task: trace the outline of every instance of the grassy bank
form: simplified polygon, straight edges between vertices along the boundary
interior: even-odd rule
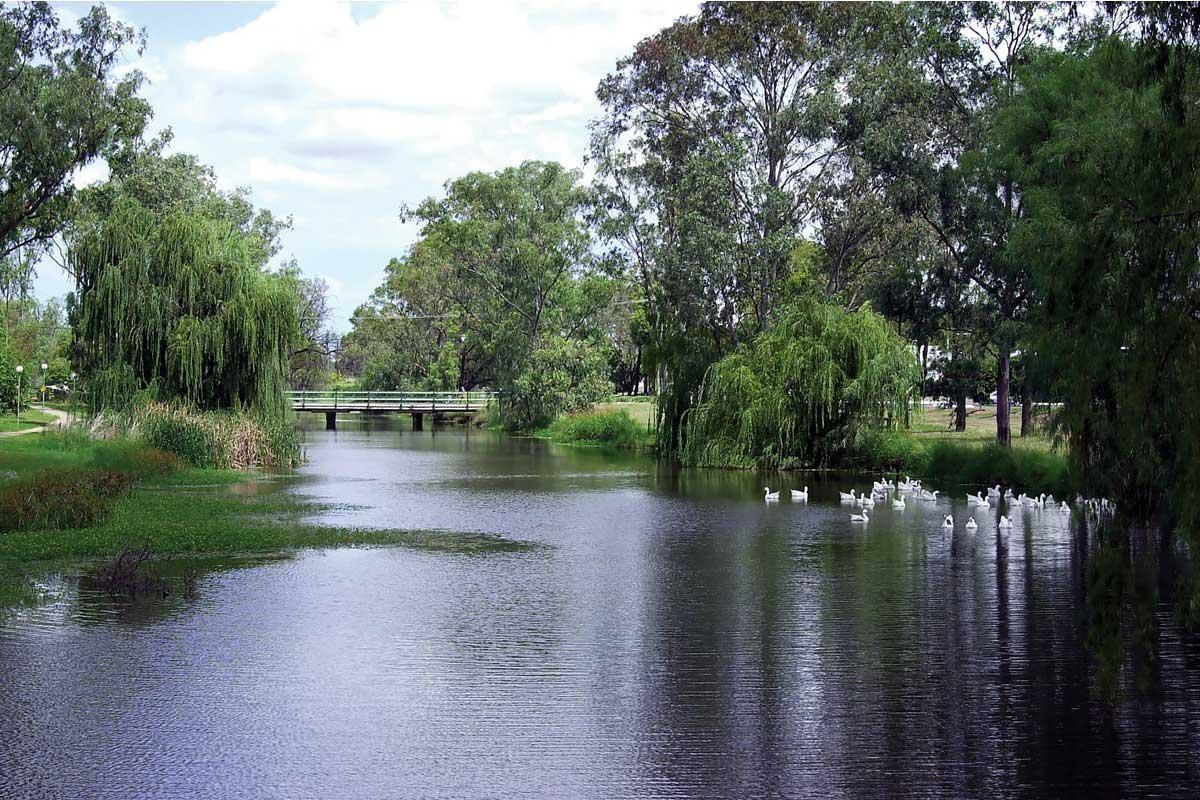
[[[587,411],[561,417],[545,429],[534,434],[559,443],[648,451],[653,450],[655,443],[655,433],[647,428],[646,424],[635,419],[624,406],[631,405],[653,408],[650,403],[632,403],[628,404],[606,404]]]
[[[528,544],[482,535],[430,530],[364,529],[313,524],[304,520],[330,508],[285,490],[296,477],[255,475],[225,470],[187,468],[179,464],[153,469],[138,468],[147,458],[145,449],[129,443],[92,442],[78,437],[40,434],[0,441],[0,498],[10,495],[44,498],[54,494],[61,502],[76,503],[95,475],[117,476],[127,484],[119,489],[102,485],[101,494],[112,491],[113,502],[93,518],[63,520],[56,518],[0,533],[0,609],[34,598],[33,584],[42,575],[110,558],[127,546],[148,548],[159,557],[292,551],[303,548],[354,545],[391,545],[460,553],[477,553],[529,548]],[[59,497],[65,485],[74,495]]]
[[[1064,498],[1074,491],[1065,454],[1055,451],[1050,440],[1042,435],[1014,439],[1011,448],[1000,447],[994,443],[994,411],[990,429],[983,425],[958,433],[926,418],[914,424],[910,430],[869,431],[860,438],[857,450],[849,457],[850,465],[861,469],[903,473],[944,484],[963,484],[979,488],[998,484],[1034,494],[1045,492]]]
[[[19,420],[15,414],[11,412],[0,414],[0,433],[24,430],[52,423],[58,419],[54,415],[36,408],[27,408],[22,410]]]

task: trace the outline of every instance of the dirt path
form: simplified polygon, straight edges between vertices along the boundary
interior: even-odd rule
[[[69,413],[56,408],[46,407],[44,411],[56,417],[56,421],[42,425],[19,431],[4,432],[0,434],[0,438],[4,438],[24,435],[65,426],[70,419]]]

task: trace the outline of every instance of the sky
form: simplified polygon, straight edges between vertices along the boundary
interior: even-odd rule
[[[117,17],[148,32],[144,54],[128,53],[121,69],[140,69],[148,79],[143,94],[155,108],[151,132],[170,126],[175,134],[173,150],[193,153],[216,169],[221,188],[250,187],[254,203],[293,218],[294,228],[285,234],[280,259],[295,258],[306,274],[322,276],[329,283],[336,330],[347,331],[351,314],[381,282],[388,259],[402,255],[418,232],[398,219],[400,207],[440,193],[444,182],[474,170],[496,170],[531,159],[554,160],[580,168],[587,146],[588,122],[600,112],[594,89],[637,42],[697,8],[695,1],[653,0],[649,2],[160,3],[110,3]],[[73,287],[53,264],[39,269],[38,294],[43,297],[63,295]],[[79,186],[106,177],[106,166],[94,163],[75,176]],[[67,22],[85,12],[89,4],[56,3],[60,16]]]

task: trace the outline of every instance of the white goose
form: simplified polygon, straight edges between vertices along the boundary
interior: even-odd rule
[[[871,496],[864,494],[858,498],[858,504],[866,508],[874,508],[876,502],[873,495]]]
[[[765,492],[764,500],[768,502],[775,501],[779,501],[780,492],[778,491],[772,493],[768,487],[764,487],[764,494]]]
[[[855,492],[856,491],[852,489],[849,493],[843,492],[839,492],[841,502],[856,502]]]
[[[966,529],[971,530],[977,529],[978,525],[972,515],[968,520],[965,526]]]
[[[905,501],[901,496],[896,499],[892,500],[892,508],[898,510],[903,510],[907,507]]]
[[[943,520],[942,526],[945,528],[953,528],[954,524],[952,516],[946,515]]]
[[[998,525],[1000,529],[1010,529],[1013,527],[1010,519],[1006,515],[1001,515]]]
[[[794,489],[790,491],[791,499],[797,501],[801,501],[808,502],[808,488],[806,485],[803,491],[795,490]]]
[[[861,514],[854,514],[850,515],[850,523],[860,523],[865,524],[869,522],[869,513],[865,508]]]

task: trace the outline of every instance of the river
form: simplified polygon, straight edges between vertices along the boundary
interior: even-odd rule
[[[287,489],[339,504],[327,517],[341,524],[482,532],[535,544],[524,550],[462,554],[391,548],[331,548],[287,558],[206,561],[195,598],[130,609],[76,592],[66,601],[0,622],[0,797],[73,798],[875,798],[1195,797],[1200,781],[1200,641],[1178,629],[1165,591],[1117,615],[1154,624],[1148,639],[1099,629],[1087,592],[1094,537],[1058,513],[1018,509],[1011,532],[996,530],[996,512],[971,512],[961,498],[877,510],[869,526],[852,525],[836,491],[865,481],[674,469],[639,458],[459,429],[411,433],[396,421],[343,422],[341,431],[308,430],[306,477]],[[1140,573],[1156,587],[1173,580],[1169,556],[1146,544]],[[788,502],[786,489],[811,485],[808,504]],[[780,503],[762,502],[763,481],[786,491]],[[962,526],[970,512],[981,524],[973,533]]]

